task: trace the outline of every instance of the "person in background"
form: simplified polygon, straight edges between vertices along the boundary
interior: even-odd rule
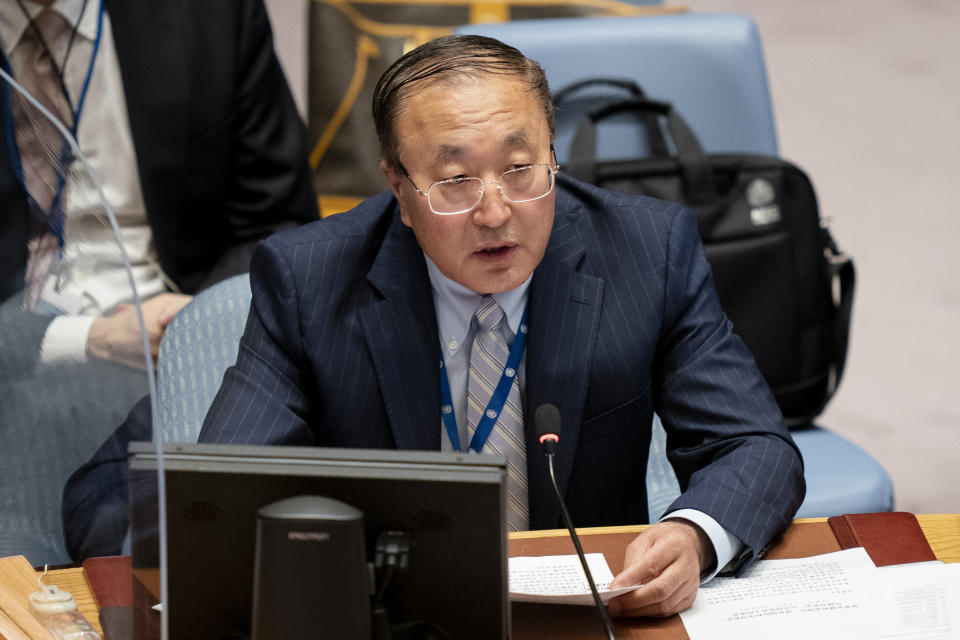
[[[307,163],[306,133],[274,51],[269,21],[261,0],[6,0],[0,3],[0,51],[4,68],[75,135],[114,210],[139,295],[153,359],[166,326],[193,294],[229,276],[248,271],[253,245],[269,234],[319,218]],[[65,148],[62,136],[9,86],[0,93],[0,109],[7,133],[0,145],[0,421],[5,427],[1,469],[17,481],[0,481],[0,509],[8,516],[20,500],[12,493],[31,477],[59,495],[56,484],[88,457],[146,392],[144,350],[139,323],[118,246],[92,183],[65,171],[60,185],[49,155]],[[43,539],[34,564],[63,553],[57,513],[53,532],[45,517],[39,531],[17,532],[31,541]],[[13,543],[5,542],[1,553],[18,553]]]
[[[18,81],[61,107],[57,112],[68,129],[75,128],[80,145],[103,184],[116,213],[141,297],[149,300],[143,308],[155,350],[163,327],[188,296],[228,276],[247,271],[253,244],[278,229],[308,222],[318,217],[306,160],[306,135],[273,49],[268,19],[261,0],[196,0],[187,2],[126,0],[15,0],[0,4],[0,33],[6,65]],[[95,357],[143,367],[139,333],[125,300],[114,299],[104,283],[123,283],[125,276],[96,270],[99,266],[71,273],[73,281],[53,300],[80,310],[66,318],[48,314],[31,328],[41,340],[13,346],[4,342],[0,354],[22,353],[21,365]],[[33,218],[50,213],[31,206],[30,175],[17,176],[17,160],[29,175],[29,158],[13,157],[30,151],[0,145],[0,200],[4,205],[0,291],[5,301],[24,292]],[[67,249],[75,236],[95,245],[112,243],[111,231],[76,203],[96,202],[95,195],[73,192],[69,183],[65,187]],[[18,129],[23,125],[8,105],[5,109]]]
[[[561,527],[559,507],[552,494],[532,417],[540,405],[556,404],[563,419],[557,453],[558,483],[578,527],[647,522],[645,475],[654,411],[667,429],[668,452],[683,491],[665,515],[630,543],[622,571],[611,586],[644,585],[611,601],[610,609],[621,616],[670,615],[691,606],[701,581],[748,566],[789,522],[805,495],[801,459],[766,383],[720,307],[692,212],[680,205],[603,190],[565,177],[553,154],[554,119],[547,81],[539,65],[500,41],[476,36],[451,36],[430,42],[403,56],[381,76],[372,104],[389,192],[368,199],[348,213],[275,235],[257,246],[251,264],[252,305],[235,366],[228,369],[201,431],[200,442],[498,452],[507,458],[507,523],[511,530]]]

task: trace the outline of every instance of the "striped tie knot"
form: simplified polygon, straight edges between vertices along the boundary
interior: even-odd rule
[[[489,331],[495,328],[504,316],[503,310],[492,296],[483,296],[475,314],[479,328],[484,331]]]

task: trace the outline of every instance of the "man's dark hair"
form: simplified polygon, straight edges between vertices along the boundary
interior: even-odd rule
[[[473,77],[482,73],[513,76],[526,83],[542,107],[552,140],[555,133],[555,119],[549,87],[543,70],[537,62],[527,58],[518,50],[495,39],[476,35],[449,35],[430,41],[407,53],[392,64],[379,79],[373,95],[372,111],[383,158],[390,167],[400,171],[399,146],[396,134],[396,121],[406,99],[415,91],[436,81],[458,77]]]

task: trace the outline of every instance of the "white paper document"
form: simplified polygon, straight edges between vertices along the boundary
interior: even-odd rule
[[[960,564],[945,564],[937,562],[911,564],[890,566],[877,569],[877,574],[882,589],[887,597],[887,605],[893,614],[890,626],[876,639],[919,640],[948,639],[960,639]]]
[[[558,556],[524,557],[513,557],[509,559],[510,601],[562,604],[594,605],[593,597],[577,555],[562,555]],[[615,596],[637,589],[640,585],[610,590],[609,585],[614,578],[602,553],[584,554],[601,599],[605,603]]]
[[[878,571],[862,547],[808,558],[758,561],[739,578],[717,578],[700,588],[694,605],[680,615],[691,640],[742,640],[746,638],[767,638],[807,640],[811,638],[876,638],[890,629],[890,614],[883,591],[876,576]]]

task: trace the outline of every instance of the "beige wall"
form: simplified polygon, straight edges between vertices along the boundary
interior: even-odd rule
[[[265,0],[272,24],[276,49],[301,114],[305,116],[306,110],[307,69],[306,65],[307,43],[306,31],[308,6],[308,0]]]

